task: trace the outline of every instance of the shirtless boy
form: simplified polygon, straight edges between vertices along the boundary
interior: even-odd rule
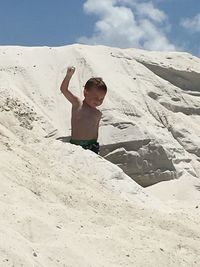
[[[72,130],[70,143],[82,146],[85,149],[89,149],[94,152],[98,154],[99,152],[99,143],[97,142],[98,136],[99,123],[102,115],[100,111],[96,108],[102,104],[106,94],[107,88],[105,84],[102,79],[98,77],[89,79],[86,83],[84,87],[84,99],[83,101],[76,96],[68,89],[69,83],[75,71],[75,67],[68,67],[66,75],[61,85],[60,89],[64,96],[71,102],[72,106],[72,111],[71,126]]]

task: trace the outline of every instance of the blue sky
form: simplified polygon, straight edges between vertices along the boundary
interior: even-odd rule
[[[0,45],[48,46],[60,46],[75,43],[100,44],[126,48],[130,47],[147,49],[148,50],[183,51],[189,52],[196,56],[200,56],[200,0],[94,0],[0,0]]]

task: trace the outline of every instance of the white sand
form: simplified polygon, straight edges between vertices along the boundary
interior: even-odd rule
[[[75,45],[57,48],[0,47],[0,216],[0,266],[35,266],[99,267],[136,266],[199,266],[200,258],[199,250],[200,244],[199,218],[200,208],[199,158],[200,130],[199,108],[200,100],[197,89],[200,60],[186,53],[154,53],[132,49],[123,50],[100,46],[94,47]],[[102,76],[108,85],[108,95],[101,109],[104,114],[100,130],[100,144],[110,148],[107,158],[115,162],[119,159],[126,163],[147,148],[144,142],[148,139],[155,139],[166,152],[166,165],[171,159],[175,170],[163,171],[159,177],[173,177],[172,173],[176,174],[178,179],[160,182],[144,189],[135,182],[117,166],[91,152],[63,141],[70,135],[70,106],[59,92],[59,87],[68,65],[75,65],[77,70],[71,84],[71,89],[81,97],[83,84],[91,76]],[[158,76],[163,74],[163,65],[170,78],[170,82]],[[177,73],[188,79],[184,86],[182,79],[176,80]],[[142,139],[143,145],[138,151],[134,150]],[[151,179],[151,174],[146,174],[143,179]],[[131,170],[132,160],[126,170]],[[159,176],[152,173],[152,180]],[[132,150],[127,150],[127,141]],[[190,86],[187,91],[181,87]],[[154,154],[150,154],[150,163]],[[174,76],[169,73],[173,69]]]

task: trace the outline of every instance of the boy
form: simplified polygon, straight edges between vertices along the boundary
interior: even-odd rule
[[[107,91],[107,87],[101,78],[92,78],[87,81],[84,87],[84,100],[82,101],[76,96],[74,95],[68,90],[69,82],[75,71],[75,67],[68,67],[66,75],[61,85],[60,89],[64,96],[71,102],[72,106],[72,113],[71,124],[72,128],[71,137],[70,143],[82,146],[85,149],[89,149],[94,152],[98,154],[99,152],[99,144],[97,141],[98,137],[98,133],[99,123],[102,115],[100,111],[95,108],[102,104]]]

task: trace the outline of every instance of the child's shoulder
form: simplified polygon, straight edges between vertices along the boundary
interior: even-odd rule
[[[96,109],[96,115],[99,119],[100,117],[101,119],[102,113],[100,110]]]
[[[78,110],[82,109],[83,105],[83,101],[80,99],[78,99],[77,105],[72,105],[72,110]]]

